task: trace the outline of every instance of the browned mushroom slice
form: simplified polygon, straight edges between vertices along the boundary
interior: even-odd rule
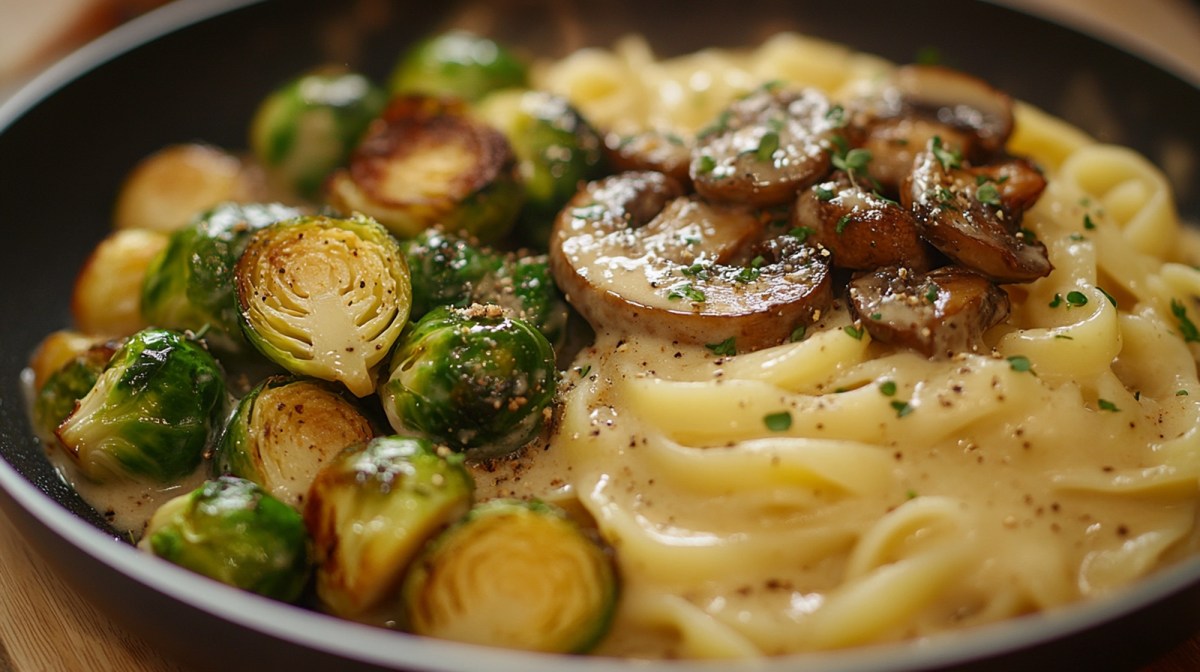
[[[808,231],[809,240],[828,249],[834,266],[859,270],[867,270],[890,265],[902,265],[918,271],[927,270],[931,265],[931,252],[920,236],[914,216],[899,204],[864,188],[844,171],[836,171],[830,178],[800,192],[793,213],[793,225]]]
[[[737,101],[724,111],[713,125],[698,134],[690,163],[690,174],[697,190],[702,195],[713,200],[758,205],[775,205],[789,202],[800,189],[814,182],[827,172],[830,165],[832,148],[845,122],[842,108],[833,105],[825,95],[815,90],[789,91],[763,88]]]
[[[930,357],[947,357],[960,352],[973,352],[981,349],[983,332],[1007,318],[1010,308],[1008,295],[986,278],[968,269],[955,266],[942,267],[925,274],[914,273],[902,267],[891,266],[852,279],[849,285],[850,307],[872,338],[887,343],[916,350]]]
[[[967,133],[938,122],[915,117],[899,117],[876,121],[866,133],[862,148],[869,151],[872,158],[867,167],[867,175],[879,184],[884,192],[891,194],[898,193],[900,186],[911,171],[916,155],[925,148],[933,137],[938,136],[947,150],[961,155],[972,144],[971,136]]]
[[[550,242],[550,263],[555,279],[570,301],[596,330],[643,333],[695,344],[727,343],[741,351],[777,344],[787,339],[797,326],[810,322],[833,302],[829,265],[818,249],[788,235],[763,244],[764,220],[745,209],[706,202],[695,196],[682,196],[676,181],[657,173],[624,173],[585,185],[558,217]]]
[[[658,130],[650,130],[628,135],[610,133],[605,136],[606,159],[615,172],[641,171],[652,171],[664,173],[686,185],[690,185],[691,180],[688,173],[692,150],[690,140],[674,133]]]
[[[971,162],[984,163],[1001,153],[1013,129],[1013,101],[1007,94],[994,88],[985,81],[958,71],[938,66],[909,65],[898,68],[888,84],[875,99],[859,102],[862,107],[854,120],[866,127],[863,147],[871,152],[873,158],[867,173],[889,193],[898,189],[912,168],[915,155],[924,149],[934,136],[940,136],[945,149]]]
[[[1030,163],[1019,160],[1012,160],[981,169],[967,170],[953,167],[953,163],[942,153],[936,137],[928,150],[918,155],[912,172],[901,191],[901,202],[914,213],[923,238],[948,257],[998,282],[1028,282],[1048,274],[1052,269],[1045,246],[1019,227],[1022,213],[1040,194],[1044,179]]]

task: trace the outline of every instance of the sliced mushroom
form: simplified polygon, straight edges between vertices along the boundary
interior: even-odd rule
[[[689,169],[696,190],[702,195],[713,200],[760,205],[775,205],[789,202],[800,189],[813,183],[828,171],[833,147],[845,123],[843,108],[833,104],[823,93],[810,89],[791,91],[763,88],[735,102],[725,110],[712,126],[698,134]]]
[[[836,171],[828,179],[800,192],[793,214],[793,224],[807,231],[810,240],[825,247],[832,254],[831,261],[834,266],[859,270],[869,270],[883,266],[900,265],[919,271],[927,270],[931,265],[931,251],[921,238],[913,215],[899,204],[865,188],[843,171]]]
[[[986,330],[1006,319],[1011,308],[1008,295],[982,275],[958,266],[941,267],[925,274],[912,272],[903,267],[891,266],[852,278],[848,288],[851,309],[871,336],[879,341],[916,350],[930,357],[949,357],[955,353],[979,351],[983,344],[982,337]]]
[[[746,209],[710,203],[695,196],[684,196],[678,182],[659,173],[622,173],[584,186],[558,217],[550,242],[550,262],[554,277],[574,307],[598,330],[649,333],[674,340],[705,345],[729,341],[740,351],[782,343],[799,325],[809,323],[833,302],[829,264],[819,249],[788,235],[766,241],[764,220]]]
[[[944,147],[949,151],[961,154],[971,145],[972,139],[969,134],[944,124],[917,117],[898,117],[876,121],[866,132],[863,148],[870,152],[872,158],[867,167],[867,174],[880,185],[884,192],[890,194],[898,193],[900,187],[911,171],[917,154],[925,148],[933,137],[940,137]]]
[[[1027,161],[1013,159],[982,168],[965,169],[957,165],[942,152],[935,137],[927,150],[918,155],[912,172],[901,191],[901,202],[914,213],[923,238],[948,257],[998,282],[1027,282],[1049,274],[1052,269],[1045,247],[1028,232],[1019,229],[1022,214],[1038,197],[1045,185],[1044,177]]]
[[[689,185],[691,181],[688,171],[692,155],[692,144],[690,140],[677,134],[661,130],[648,130],[631,135],[607,134],[604,141],[606,158],[615,172],[644,171],[652,171],[664,173],[685,185]]]
[[[1008,95],[976,77],[942,66],[909,65],[898,68],[889,82],[874,100],[867,101],[856,117],[866,126],[864,146],[874,157],[868,173],[888,191],[897,189],[912,167],[915,154],[922,150],[933,136],[940,136],[945,148],[976,164],[989,161],[1001,153],[1014,128],[1013,101]]]

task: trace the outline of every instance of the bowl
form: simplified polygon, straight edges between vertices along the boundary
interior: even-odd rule
[[[623,33],[643,32],[662,56],[707,47],[749,45],[781,29],[829,39],[903,63],[935,48],[944,62],[978,75],[1016,96],[1070,121],[1101,140],[1134,147],[1168,170],[1183,218],[1200,222],[1200,178],[1194,152],[1200,145],[1200,89],[1105,43],[997,5],[959,0],[924,0],[898,5],[886,0],[862,0],[850,11],[831,11],[826,2],[781,0],[748,3],[612,0],[602,3],[511,0],[495,3],[429,3],[358,0],[344,2],[223,0],[178,0],[92,43],[32,82],[0,107],[0,153],[5,165],[0,194],[9,240],[0,251],[0,470],[0,505],[29,543],[76,589],[106,613],[190,669],[503,670],[539,671],[752,669],[766,672],[817,668],[829,672],[1134,668],[1200,629],[1200,557],[1177,564],[1109,598],[924,642],[736,664],[672,661],[651,664],[611,659],[545,656],[434,641],[362,626],[239,592],[146,557],[124,542],[56,475],[33,436],[20,377],[29,354],[45,334],[70,324],[68,300],[76,271],[92,247],[110,230],[113,202],[122,178],[138,159],[167,144],[198,139],[231,148],[245,147],[248,119],[264,93],[304,68],[333,60],[345,62],[382,82],[400,50],[419,37],[467,20],[536,53],[556,55],[587,44],[607,46]],[[896,26],[928,26],[933,30],[900,29]]]

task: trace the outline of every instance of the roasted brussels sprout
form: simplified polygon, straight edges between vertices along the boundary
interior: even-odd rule
[[[58,438],[86,477],[99,482],[116,479],[168,483],[192,473],[199,465],[224,412],[227,396],[223,371],[205,347],[173,330],[147,329],[132,335],[115,353],[92,387],[56,431]]]
[[[477,109],[482,118],[501,130],[509,140],[518,159],[518,170],[525,192],[524,204],[518,218],[517,227],[526,244],[542,250],[546,249],[555,217],[566,203],[576,192],[580,183],[599,178],[602,172],[604,144],[601,136],[565,98],[548,92],[529,90],[506,90],[493,93],[480,101]]]
[[[329,67],[301,75],[275,90],[264,99],[253,118],[250,134],[250,145],[256,158],[266,167],[270,179],[277,186],[308,199],[316,198],[325,179],[333,170],[344,163],[370,122],[382,112],[387,100],[385,92],[360,73]]]
[[[265,357],[294,373],[342,383],[357,396],[362,397],[375,391],[374,369],[386,356],[408,320],[411,303],[410,275],[399,243],[379,224],[363,215],[341,220],[322,216],[306,216],[274,223],[254,234],[234,269],[240,322],[248,339]]]
[[[205,328],[206,339],[222,350],[234,352],[244,349],[245,341],[239,325],[233,271],[239,257],[254,232],[274,222],[299,216],[301,211],[279,204],[251,204],[223,203],[195,218],[186,226],[172,234],[166,247],[149,266],[142,285],[141,308],[144,318],[153,325],[165,328],[198,331]]]
[[[313,537],[317,562],[316,591],[325,608],[335,615],[382,625],[396,620],[402,611],[396,596],[403,572],[427,540],[467,513],[473,502],[474,482],[458,454],[443,454],[425,439],[386,436],[347,448],[315,476],[303,514]]]
[[[390,78],[389,87],[392,94],[419,93],[456,96],[468,100],[477,100],[489,92],[506,88],[527,86],[528,80],[527,66],[514,53],[492,40],[464,30],[447,32],[424,40],[414,45],[400,57]]]
[[[286,376],[272,376],[260,383],[240,400],[218,443],[214,464],[216,475],[231,474],[256,482],[274,496],[294,507],[300,508],[310,485],[319,469],[347,446],[367,441],[376,435],[372,424],[354,402],[346,398],[343,391],[324,381]]]
[[[38,388],[33,407],[34,424],[40,436],[47,440],[53,440],[57,428],[73,411],[76,403],[90,391],[115,352],[118,345],[108,342],[101,342],[89,347],[73,357],[48,376],[43,384]]]
[[[552,344],[561,342],[569,312],[566,301],[553,282],[546,255],[523,255],[499,252],[463,237],[432,228],[404,244],[406,258],[412,275],[413,305],[412,316],[415,320],[437,306],[468,307],[474,304],[496,304],[505,309],[510,315],[524,319],[538,327]]]
[[[608,554],[560,510],[543,502],[499,499],[478,505],[461,521],[437,537],[416,560],[406,576],[402,590],[408,628],[418,634],[471,643],[548,652],[571,653],[588,651],[607,631],[617,602],[618,588],[615,570]]]
[[[253,202],[262,200],[266,190],[260,174],[224,149],[201,143],[188,143],[168,146],[140,160],[126,178],[118,195],[114,215],[114,226],[119,229],[134,228],[170,232],[183,227],[197,215],[223,202]]]
[[[483,459],[511,453],[532,440],[543,427],[544,413],[555,394],[557,374],[553,349],[544,335],[523,319],[506,317],[501,307],[476,305],[465,309],[439,307],[428,313],[405,332],[390,361],[387,379],[378,390],[389,421],[398,434],[421,436],[443,443],[474,458]]]
[[[127,336],[150,325],[144,318],[141,308],[142,287],[147,271],[168,243],[168,235],[163,232],[145,229],[117,229],[106,236],[92,251],[76,276],[71,299],[71,310],[77,329],[86,333],[118,337]]]
[[[153,514],[137,547],[172,563],[226,584],[286,602],[296,601],[302,593],[312,573],[311,543],[301,514],[272,496],[254,482],[228,476],[205,482],[195,490],[165,502]]]
[[[449,231],[468,234],[490,243],[505,237],[511,230],[521,206],[523,194],[511,145],[497,129],[469,115],[462,101],[418,96],[406,96],[394,99],[368,131],[350,159],[349,167],[334,172],[326,186],[326,198],[331,206],[347,213],[360,212],[372,216],[401,238],[410,238],[436,223]]]

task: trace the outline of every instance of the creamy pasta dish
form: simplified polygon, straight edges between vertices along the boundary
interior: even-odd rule
[[[755,47],[662,58],[640,36],[531,65],[521,89],[559,100],[595,130],[596,166],[540,214],[505,200],[541,175],[508,126],[528,102],[494,95],[433,103],[395,83],[348,155],[305,184],[295,178],[322,146],[303,144],[328,125],[308,124],[289,142],[311,148],[281,162],[225,154],[218,199],[192,204],[179,225],[118,224],[125,267],[102,275],[134,279],[102,296],[133,292],[123,324],[76,296],[77,340],[45,370],[93,358],[94,374],[45,433],[64,475],[153,554],[202,571],[167,531],[183,505],[163,502],[221,476],[278,499],[297,516],[301,577],[288,583],[215,578],[352,619],[421,634],[502,646],[648,658],[751,658],[924,638],[1107,596],[1199,550],[1200,433],[1200,272],[1162,172],[1133,150],[1105,144],[965,73],[937,66],[901,66],[816,39],[782,33]],[[201,389],[202,365],[181,376],[215,425],[194,438],[195,460],[148,458],[135,437],[93,438],[86,422],[130,345],[165,353],[171,338],[130,336],[157,326],[220,360],[228,393]],[[232,258],[222,308],[191,323],[198,296],[161,306],[176,281],[160,277],[173,245],[216,202],[239,206],[232,231],[257,230]],[[385,511],[344,489],[384,474],[417,474],[436,458],[439,472],[421,477],[420,502]],[[551,508],[588,546],[570,551],[503,521],[544,513]],[[484,325],[497,329],[477,368],[445,375],[435,368],[474,356],[468,339],[448,356],[437,348]],[[517,177],[507,186],[465,163],[487,152]],[[476,265],[488,267],[452,296],[429,284]],[[357,420],[334,427],[296,419],[323,404]],[[527,567],[463,567],[473,553],[491,558],[528,555]],[[283,380],[308,382],[324,396],[292,402]],[[468,257],[442,237],[459,234],[495,256]],[[542,621],[568,633],[551,643],[526,640]],[[446,175],[469,174],[478,181],[449,199]],[[525,630],[511,631],[462,604],[475,602]],[[559,291],[559,304],[530,303],[529,286]],[[290,431],[302,453],[266,454]],[[384,437],[418,439],[431,447],[378,447]],[[266,421],[266,396],[296,412]],[[382,270],[369,278],[348,260],[362,255]],[[477,405],[434,414],[432,407],[462,397]],[[273,382],[237,362],[263,357]],[[532,259],[540,273],[531,284],[520,273]],[[499,323],[534,324],[514,336]],[[256,134],[279,110],[256,117]]]

